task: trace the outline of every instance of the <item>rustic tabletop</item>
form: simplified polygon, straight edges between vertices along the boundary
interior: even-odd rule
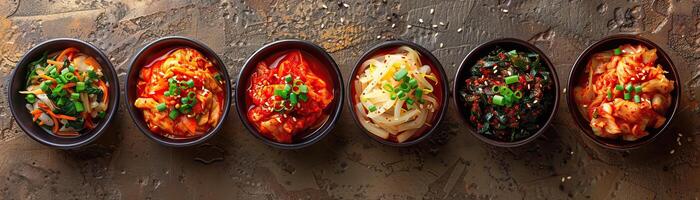
[[[350,1],[290,0],[159,1],[155,0],[95,1],[73,0],[0,0],[0,73],[3,93],[0,97],[0,199],[356,199],[698,199],[700,192],[699,108],[695,93],[700,87],[700,1],[647,0],[611,1],[591,0],[520,1],[408,0],[362,0]],[[408,148],[387,147],[368,138],[354,124],[346,107],[334,131],[318,143],[300,150],[279,150],[264,144],[247,132],[235,112],[230,112],[222,132],[204,144],[188,148],[171,148],[162,146],[146,138],[136,127],[122,104],[109,131],[93,144],[77,150],[56,150],[33,141],[18,127],[9,111],[6,93],[11,71],[26,50],[44,40],[59,37],[73,37],[95,44],[109,56],[117,69],[121,83],[125,82],[129,58],[143,45],[160,37],[172,35],[188,36],[206,43],[220,55],[232,77],[236,77],[247,57],[264,44],[284,38],[297,38],[315,42],[329,51],[340,67],[345,79],[361,54],[371,46],[388,39],[401,39],[415,42],[432,51],[452,78],[460,61],[476,45],[496,38],[511,37],[527,40],[542,49],[556,66],[561,84],[566,84],[574,60],[585,47],[606,36],[619,33],[638,34],[655,42],[668,52],[681,73],[682,98],[679,113],[668,130],[653,143],[632,151],[620,152],[603,149],[584,136],[575,124],[563,99],[552,127],[539,139],[522,147],[510,149],[492,147],[472,136],[458,117],[453,105],[435,134],[429,140]]]

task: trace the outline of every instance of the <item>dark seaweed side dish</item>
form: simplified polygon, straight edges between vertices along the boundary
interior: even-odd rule
[[[539,130],[542,126],[540,117],[547,114],[553,104],[554,97],[552,92],[554,84],[549,71],[543,66],[539,54],[514,50],[508,51],[497,48],[479,61],[470,69],[471,76],[465,80],[461,93],[466,108],[470,109],[468,121],[475,127],[478,133],[495,140],[506,142],[513,142],[527,138]]]

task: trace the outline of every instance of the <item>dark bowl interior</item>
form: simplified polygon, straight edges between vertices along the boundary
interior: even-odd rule
[[[348,103],[349,109],[352,113],[352,117],[358,127],[368,136],[376,141],[386,145],[398,147],[404,147],[417,144],[428,138],[436,129],[440,123],[441,123],[448,106],[448,95],[447,76],[440,62],[430,51],[419,45],[411,42],[400,40],[392,40],[383,42],[369,49],[357,62],[352,72],[347,85],[348,95]],[[440,79],[439,88],[442,92],[442,97],[440,107],[437,111],[437,115],[432,122],[432,127],[424,131],[421,135],[416,138],[400,143],[389,141],[377,136],[370,132],[363,126],[361,124],[355,110],[354,90],[353,83],[357,78],[358,74],[362,70],[361,67],[362,63],[376,55],[388,50],[400,47],[403,46],[407,46],[417,51],[420,55],[423,61],[429,61],[426,64],[432,67],[432,69],[436,69]]]
[[[471,132],[474,136],[487,143],[495,146],[504,147],[514,147],[523,145],[534,140],[544,132],[551,123],[556,113],[559,102],[559,88],[558,77],[554,66],[544,53],[537,47],[525,41],[512,38],[503,38],[484,43],[478,46],[467,55],[462,62],[456,74],[453,84],[452,98],[461,117],[469,128]],[[548,111],[543,113],[540,117],[540,129],[529,137],[513,142],[507,142],[495,140],[478,133],[475,127],[468,121],[470,108],[466,107],[464,101],[459,93],[465,86],[464,81],[471,76],[471,68],[475,65],[477,61],[486,56],[497,48],[501,48],[507,51],[515,49],[517,51],[532,52],[539,54],[543,65],[546,66],[550,73],[550,79],[554,81],[554,88],[549,95],[554,95],[554,101]]]
[[[239,117],[245,126],[251,134],[265,143],[274,147],[285,149],[299,149],[310,145],[320,140],[332,130],[342,111],[343,97],[344,93],[341,73],[337,65],[330,55],[322,48],[308,41],[288,39],[290,40],[282,40],[271,43],[264,46],[251,55],[246,62],[239,75],[237,83],[235,87],[234,99]],[[334,97],[327,110],[330,111],[328,120],[299,141],[289,144],[276,142],[261,135],[255,127],[247,120],[247,112],[249,108],[246,102],[247,90],[249,86],[249,79],[255,70],[258,63],[275,54],[294,49],[298,49],[317,60],[326,67],[329,76],[332,80]]]
[[[162,145],[174,147],[182,147],[196,145],[212,137],[221,130],[223,123],[227,116],[230,108],[231,90],[230,79],[225,65],[215,52],[204,44],[186,37],[174,36],[170,36],[162,38],[150,43],[144,47],[132,58],[127,78],[127,82],[125,86],[126,98],[125,106],[128,110],[134,122],[141,131],[149,138]],[[216,126],[200,137],[188,139],[172,139],[154,133],[150,131],[143,117],[142,111],[135,107],[134,103],[137,98],[137,85],[139,78],[139,74],[142,68],[154,59],[161,56],[169,50],[178,47],[185,47],[192,48],[198,51],[207,58],[215,65],[225,81],[224,85],[225,89],[225,96],[224,109],[221,118]]]
[[[679,76],[675,66],[664,50],[654,43],[639,36],[633,35],[614,35],[605,38],[589,46],[577,59],[569,76],[569,82],[567,88],[569,92],[566,97],[570,113],[575,120],[580,129],[584,132],[586,136],[598,144],[609,149],[620,150],[634,149],[643,145],[651,142],[669,126],[678,108],[681,95],[681,86]],[[641,44],[649,48],[653,48],[657,49],[657,64],[661,64],[664,69],[671,73],[666,75],[667,79],[675,81],[675,87],[671,94],[674,98],[670,107],[666,113],[667,119],[665,123],[658,129],[648,129],[649,135],[634,141],[625,141],[621,139],[609,139],[596,136],[590,128],[589,123],[579,111],[575,101],[573,91],[580,76],[585,74],[585,69],[588,61],[592,55],[599,52],[616,48],[623,44],[630,44],[634,45]]]
[[[119,99],[119,85],[116,73],[108,57],[103,52],[93,45],[77,39],[67,38],[59,38],[46,41],[34,47],[27,52],[18,63],[12,74],[8,89],[8,99],[10,103],[10,109],[16,121],[25,132],[33,139],[43,144],[53,147],[63,149],[69,149],[76,148],[89,143],[93,141],[103,133],[111,122],[116,112]],[[25,107],[26,102],[24,95],[20,95],[18,92],[24,89],[29,71],[28,64],[34,60],[40,58],[44,52],[50,53],[62,50],[69,47],[75,47],[82,53],[94,57],[100,65],[105,79],[109,85],[109,103],[106,117],[99,122],[94,129],[82,131],[79,137],[58,137],[46,131],[32,121],[32,116]]]

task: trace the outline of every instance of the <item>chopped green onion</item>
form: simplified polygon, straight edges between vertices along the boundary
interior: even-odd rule
[[[375,112],[377,109],[375,105],[369,105],[368,108],[370,112]]]
[[[186,104],[191,100],[187,97],[183,97],[182,99],[181,97],[181,103]]]
[[[631,96],[630,97],[630,93],[626,92],[624,94],[624,100],[630,100]]]
[[[179,112],[183,114],[187,114],[187,113],[191,112],[192,105],[188,104],[184,104],[186,105],[181,105],[179,109]]]
[[[63,68],[61,71],[61,75],[69,74],[70,72],[71,71],[67,68]]]
[[[288,93],[290,92],[292,88],[291,85],[287,84],[286,86],[285,84],[284,91]]]
[[[622,91],[623,89],[623,88],[622,84],[619,84],[615,86],[615,89],[619,91]]]
[[[158,111],[164,111],[167,107],[165,103],[161,103],[157,105],[156,108]]]
[[[642,92],[642,86],[641,85],[637,85],[634,89],[636,93],[638,93]]]
[[[496,105],[503,106],[504,104],[504,97],[499,95],[494,95],[492,99],[492,103]]]
[[[169,91],[165,91],[164,94],[164,96],[170,96],[171,94],[171,92]]]
[[[394,90],[393,86],[391,84],[387,83],[386,82],[383,86],[383,89],[388,92],[393,92]]]
[[[397,96],[397,94],[391,94],[390,99],[392,100],[396,100]]]
[[[75,69],[73,65],[69,65],[68,68],[70,72],[71,70],[71,72],[75,71]]]
[[[63,106],[65,103],[65,98],[58,98],[57,103],[58,106]]]
[[[33,94],[29,94],[24,98],[28,101],[27,102],[32,104],[36,102],[36,96]]]
[[[85,90],[86,88],[85,82],[77,82],[76,85],[76,90],[77,92],[81,92]]]
[[[174,120],[179,116],[179,112],[177,110],[173,109],[169,114],[169,117],[173,120]]]
[[[191,79],[186,82],[186,83],[189,88],[195,87],[194,86],[194,81]]]
[[[100,118],[104,118],[106,114],[106,112],[102,111],[100,112],[98,112],[98,117]]]
[[[406,96],[405,92],[402,90],[400,90],[396,95],[398,96],[396,97],[402,98]]]
[[[631,92],[633,89],[633,87],[631,83],[628,83],[625,89],[627,90],[625,91]]]
[[[519,99],[523,97],[523,95],[521,91],[517,91],[513,93],[513,96],[517,99]]]
[[[622,52],[620,48],[616,48],[615,50],[614,48],[614,55],[620,55]]]
[[[82,103],[80,102],[76,102],[78,101],[74,102],[74,105],[77,112],[82,112],[84,111],[84,107]]]
[[[499,93],[502,95],[505,96],[511,96],[513,95],[513,91],[508,88],[504,88],[506,89],[502,91],[504,92]]]
[[[67,74],[62,75],[65,80],[66,78],[67,82],[76,82],[77,80],[77,79],[75,75],[71,73],[67,73]]]
[[[608,99],[612,99],[612,92],[613,91],[609,90],[607,92],[607,97]]]
[[[73,100],[77,100],[80,99],[80,94],[78,93],[72,93],[70,98]]]
[[[414,93],[414,96],[418,99],[422,99],[423,91],[421,88],[417,88]]]
[[[506,84],[510,84],[517,83],[519,79],[519,76],[517,75],[511,75],[513,76],[509,76],[505,78],[505,82]]]
[[[305,85],[302,85],[298,86],[300,93],[308,93],[308,87]]]
[[[405,91],[403,92],[408,92],[409,89],[410,91],[410,87],[407,83],[403,82],[405,83],[401,83],[399,86],[400,90]]]
[[[283,99],[287,99],[288,93],[288,92],[283,91],[285,90],[280,90],[278,89],[274,91],[274,95],[279,96]]]
[[[491,88],[493,92],[499,92],[500,90],[500,86],[496,85],[495,85]]]
[[[409,84],[410,88],[416,88],[418,85],[418,83],[416,79],[411,78],[410,80],[409,78],[408,86]]]
[[[196,95],[195,92],[191,91],[187,94],[187,96],[188,98],[193,101],[196,100],[195,95]]]
[[[51,81],[45,81],[41,83],[40,86],[41,90],[45,92],[51,91],[50,90],[50,86],[49,86],[51,83]]]
[[[292,79],[293,80],[291,75],[288,75],[284,77],[285,82],[288,83],[292,83]]]
[[[395,73],[394,74],[393,76],[394,80],[399,81],[403,79],[407,76],[408,72],[405,68],[403,68],[401,69]]]
[[[409,105],[413,105],[414,101],[413,99],[409,98],[407,100],[406,98],[406,103]]]
[[[52,94],[55,95],[60,95],[63,90],[64,85],[63,84],[59,84],[52,90]]]
[[[290,101],[292,105],[294,105],[298,103],[297,94],[293,93],[292,92],[289,96]]]
[[[306,93],[303,93],[299,95],[299,99],[303,101],[304,102],[308,101],[308,97]]]
[[[636,103],[640,103],[641,101],[640,96],[635,94],[634,97],[634,102]]]
[[[509,107],[511,106],[514,100],[513,99],[510,95],[508,96],[503,96],[504,104]]]

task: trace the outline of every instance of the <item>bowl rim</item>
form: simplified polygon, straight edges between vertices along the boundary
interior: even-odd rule
[[[268,145],[280,149],[291,150],[300,149],[316,143],[326,136],[332,131],[340,117],[342,110],[344,90],[342,74],[337,64],[330,54],[323,48],[309,41],[297,39],[282,39],[265,44],[249,56],[246,60],[238,75],[233,98],[236,106],[236,112],[245,127],[248,131],[247,132]],[[318,128],[309,134],[310,138],[302,142],[287,144],[274,141],[261,135],[255,127],[251,125],[247,118],[247,110],[245,101],[240,102],[238,98],[245,98],[246,88],[249,84],[240,82],[243,78],[251,75],[253,73],[245,74],[247,68],[252,68],[256,67],[257,62],[272,54],[284,51],[275,49],[288,44],[298,45],[318,52],[318,55],[303,49],[302,50],[310,54],[320,61],[329,63],[328,70],[330,78],[338,81],[338,86],[334,86],[340,96],[337,99],[337,106],[329,115],[329,119]]]
[[[8,81],[7,93],[10,110],[16,123],[19,125],[22,130],[34,140],[42,144],[59,149],[75,149],[86,145],[94,141],[102,135],[112,122],[114,117],[118,111],[119,100],[120,93],[119,86],[119,82],[116,71],[108,56],[106,56],[102,50],[90,43],[76,38],[60,37],[62,38],[57,38],[49,39],[34,46],[27,51],[16,64],[15,68],[11,71],[11,77]],[[13,84],[18,77],[18,70],[33,58],[28,58],[32,54],[40,53],[39,50],[45,46],[49,46],[61,42],[67,42],[77,46],[82,46],[94,50],[97,55],[90,55],[103,59],[107,66],[103,66],[101,67],[106,76],[108,76],[113,80],[110,85],[110,92],[117,92],[110,97],[111,104],[108,107],[106,118],[95,127],[92,136],[86,138],[71,144],[60,144],[45,140],[37,136],[39,134],[49,134],[47,133],[37,133],[30,131],[30,130],[27,124],[22,123],[22,119],[19,119],[16,114],[18,108],[14,107],[13,102],[21,99],[11,91],[11,89]]]
[[[554,82],[554,103],[544,124],[538,131],[524,139],[512,142],[507,142],[495,140],[482,135],[476,132],[470,124],[469,120],[465,117],[464,110],[457,110],[459,116],[468,128],[472,135],[484,142],[494,146],[501,147],[510,148],[522,146],[533,141],[543,134],[551,125],[557,113],[560,100],[560,85],[556,68],[546,54],[540,49],[534,45],[526,41],[515,38],[499,38],[478,45],[465,56],[455,74],[452,86],[452,97],[454,106],[458,108],[461,101],[458,94],[459,88],[459,80],[460,74],[465,73],[464,70],[471,69],[472,66],[464,66],[468,63],[478,58],[476,56],[484,51],[489,51],[500,45],[498,44],[510,43],[525,47],[531,51],[538,54],[545,65],[550,72]]]
[[[352,116],[351,116],[356,126],[360,128],[365,135],[373,140],[385,145],[395,147],[408,147],[423,142],[428,138],[436,131],[438,126],[442,123],[448,107],[449,91],[448,87],[449,83],[445,70],[440,62],[432,53],[432,52],[422,46],[412,42],[400,39],[395,39],[391,40],[387,40],[375,45],[364,52],[355,64],[346,84],[348,107]],[[355,108],[352,103],[353,101],[351,93],[353,88],[352,83],[361,67],[362,63],[379,51],[389,48],[399,47],[402,46],[407,46],[419,52],[421,56],[429,60],[440,76],[443,95],[440,108],[431,128],[427,129],[422,135],[417,138],[401,143],[394,142],[383,139],[376,136],[365,128],[360,122],[358,117],[357,117]]]
[[[216,135],[222,128],[230,110],[231,92],[231,85],[226,65],[220,58],[216,52],[203,43],[191,38],[183,36],[174,35],[159,38],[147,44],[138,50],[131,58],[129,62],[129,68],[127,72],[126,84],[124,84],[125,98],[124,105],[128,111],[133,122],[143,134],[153,141],[162,145],[170,147],[184,147],[193,146],[202,143]],[[198,138],[190,141],[180,142],[167,141],[167,140],[157,136],[147,128],[145,124],[138,120],[139,114],[137,110],[130,101],[131,98],[136,99],[130,95],[130,91],[136,89],[128,87],[130,80],[138,81],[138,77],[131,77],[132,70],[140,70],[143,66],[134,66],[141,55],[147,50],[154,47],[155,45],[171,41],[181,41],[190,42],[194,45],[182,45],[184,46],[196,49],[205,56],[215,62],[218,62],[218,69],[220,74],[224,76],[225,83],[224,84],[226,97],[224,103],[224,108],[221,118],[215,127],[211,129],[206,133]]]
[[[676,115],[682,94],[682,84],[679,84],[681,81],[676,67],[671,58],[662,47],[651,41],[639,35],[633,34],[614,34],[605,37],[590,45],[583,51],[579,55],[573,65],[569,74],[567,88],[570,92],[566,96],[569,112],[578,127],[588,139],[600,146],[608,149],[622,151],[636,149],[647,144],[651,143],[658,138],[658,136],[665,132]],[[607,43],[616,41],[617,40],[632,40],[647,47],[655,48],[659,57],[668,61],[669,66],[664,66],[665,68],[670,70],[676,84],[674,89],[677,94],[674,99],[672,110],[666,121],[662,127],[656,133],[648,135],[649,138],[643,141],[635,142],[625,145],[615,145],[597,140],[596,136],[592,132],[588,124],[581,124],[585,121],[582,117],[573,98],[573,90],[575,86],[575,81],[571,81],[575,76],[578,69],[585,65],[586,60],[593,52],[598,47]]]

